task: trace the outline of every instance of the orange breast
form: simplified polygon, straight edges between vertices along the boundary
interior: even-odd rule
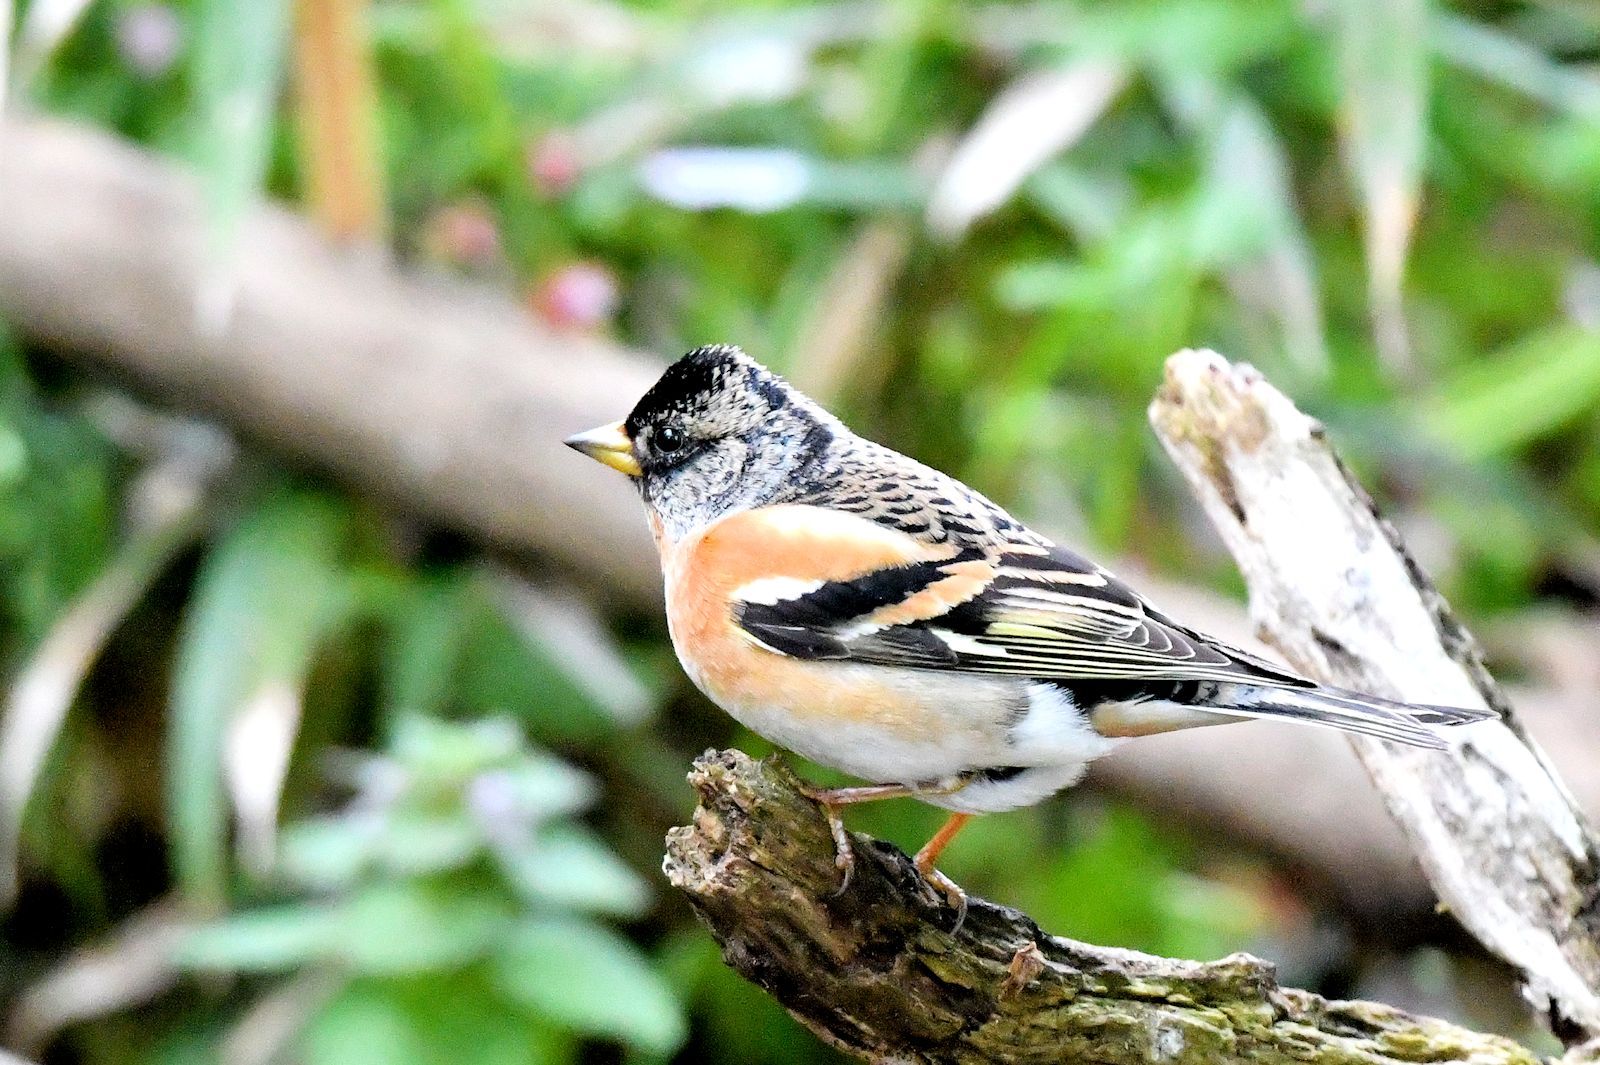
[[[886,566],[950,557],[953,551],[928,545],[859,517],[817,507],[779,506],[734,514],[676,544],[662,543],[669,625],[681,661],[698,686],[715,701],[751,726],[770,735],[773,724],[750,719],[778,714],[912,726],[925,719],[905,685],[891,682],[895,671],[795,660],[766,650],[734,623],[732,593],[760,579],[783,578],[807,581],[850,580]]]

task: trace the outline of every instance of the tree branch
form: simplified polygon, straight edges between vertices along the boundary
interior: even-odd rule
[[[655,379],[660,364],[598,337],[558,334],[496,291],[392,266],[375,246],[333,243],[281,206],[262,206],[245,217],[230,267],[234,309],[219,332],[200,321],[196,292],[220,265],[209,254],[204,210],[194,178],[153,155],[101,132],[59,121],[6,116],[0,126],[0,307],[16,328],[178,405],[207,413],[291,456],[426,516],[513,550],[535,549],[638,603],[654,603],[660,595],[653,550],[633,491],[619,478],[600,478],[559,444],[564,435],[619,417]]]
[[[1485,669],[1478,647],[1328,445],[1322,429],[1248,366],[1233,366],[1213,352],[1185,351],[1169,359],[1165,383],[1151,409],[1151,422],[1240,565],[1261,636],[1312,678],[1413,702],[1493,707],[1502,719],[1460,730],[1451,751],[1438,753],[1352,737],[1352,743],[1442,901],[1482,943],[1521,971],[1529,1000],[1549,1013],[1554,1031],[1570,1041],[1600,1037],[1600,841]]]
[[[924,1063],[999,1063],[1089,1061],[1110,1065],[1254,1063],[1389,1065],[1412,1062],[1534,1063],[1532,1054],[1511,1041],[1369,1002],[1337,1002],[1277,984],[1272,965],[1241,953],[1210,963],[1173,960],[1049,936],[1019,912],[973,898],[966,922],[952,935],[955,913],[895,847],[856,835],[856,866],[848,889],[839,895],[832,840],[821,810],[797,791],[794,776],[778,765],[728,751],[706,753],[689,776],[701,799],[691,824],[670,833],[664,869],[672,884],[683,890],[722,946],[727,963],[776,997],[792,1014],[833,1045],[871,1060]]]

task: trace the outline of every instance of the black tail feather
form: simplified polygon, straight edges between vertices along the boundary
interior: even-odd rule
[[[1448,745],[1434,729],[1467,724],[1495,717],[1493,710],[1405,703],[1338,688],[1286,689],[1255,685],[1220,685],[1216,691],[1214,709],[1219,713],[1251,717],[1290,719],[1421,747],[1443,749]]]

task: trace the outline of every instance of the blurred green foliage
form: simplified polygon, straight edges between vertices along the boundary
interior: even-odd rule
[[[1254,363],[1326,420],[1389,508],[1442,526],[1432,565],[1455,601],[1481,617],[1563,599],[1592,609],[1600,559],[1600,19],[1583,3],[1195,0],[1005,3],[518,4],[507,0],[381,0],[367,9],[394,246],[419,268],[457,271],[512,292],[557,328],[600,331],[668,355],[702,342],[730,340],[821,389],[857,426],[972,480],[1047,526],[1201,579],[1230,580],[1216,548],[1181,524],[1182,495],[1144,427],[1143,408],[1172,349],[1205,344]],[[773,1004],[722,968],[712,943],[655,875],[661,832],[688,813],[681,773],[695,750],[744,737],[687,691],[655,626],[633,626],[625,648],[564,594],[488,566],[474,550],[253,452],[223,469],[186,521],[139,515],[141,486],[171,455],[117,433],[99,385],[9,336],[0,343],[0,669],[5,677],[66,676],[57,700],[10,701],[0,783],[0,855],[21,877],[0,932],[0,1002],[18,1007],[73,950],[97,944],[172,975],[155,986],[113,982],[99,1006],[32,1033],[50,1060],[117,1063],[290,1058],[315,1062],[832,1061]],[[253,198],[305,199],[288,0],[95,0],[18,88],[44,108],[105,126],[192,164],[207,189],[216,242],[207,308],[225,314],[228,249]],[[1154,826],[1136,811],[1077,796],[974,826],[948,856],[951,875],[1067,934],[1192,957],[1312,934],[1304,902],[1256,861]],[[912,847],[938,823],[933,809],[893,804],[860,812],[859,826]],[[170,895],[182,906],[184,933],[158,950],[114,938]],[[951,173],[987,122],[1013,126],[978,153],[989,188],[953,187]],[[1105,100],[1026,110],[1029,91],[1102,84]],[[863,248],[875,248],[881,299],[855,304]],[[1050,138],[1064,146],[1000,181],[994,171]],[[1300,964],[1307,980],[1357,965],[1348,953]]]
[[[516,722],[498,717],[458,726],[415,715],[398,722],[390,753],[346,765],[360,789],[346,809],[289,826],[282,843],[281,864],[289,883],[314,897],[246,910],[188,935],[177,955],[189,969],[233,973],[287,973],[304,982],[332,972],[338,980],[307,1026],[304,1061],[457,1061],[465,1046],[475,1046],[478,1060],[510,1063],[570,1060],[574,1035],[611,1037],[650,1055],[665,1055],[683,1042],[685,1021],[671,992],[633,944],[583,912],[639,916],[649,898],[643,883],[600,840],[567,820],[596,799],[590,780],[555,757],[526,749]]]

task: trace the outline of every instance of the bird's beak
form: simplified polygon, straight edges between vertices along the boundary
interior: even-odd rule
[[[564,441],[566,445],[595,460],[632,477],[641,477],[642,470],[633,453],[633,442],[625,430],[623,422],[619,421],[571,436]]]

